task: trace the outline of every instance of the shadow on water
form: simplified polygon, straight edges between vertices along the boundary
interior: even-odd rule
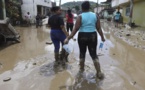
[[[40,66],[40,75],[42,75],[48,77],[56,74],[65,70],[70,70],[71,68],[72,67],[68,64],[64,65],[66,66],[57,65],[59,66],[54,66],[54,62],[50,62],[52,63],[49,63],[45,65],[44,64],[41,68]]]
[[[102,90],[101,85],[102,87],[103,81],[103,80],[96,79],[96,77],[94,77],[94,73],[88,73],[72,72],[72,73],[70,72],[72,68],[73,67],[69,64],[66,64],[65,68],[60,65],[56,67],[54,67],[54,62],[51,62],[47,64],[40,67],[40,72],[39,70],[40,75],[47,77],[52,77],[53,75],[53,79],[51,80],[50,89],[53,90]],[[77,75],[72,75],[75,73]]]
[[[4,43],[0,43],[0,51],[10,46],[18,44],[19,43],[11,42],[4,42],[6,43],[2,42]]]

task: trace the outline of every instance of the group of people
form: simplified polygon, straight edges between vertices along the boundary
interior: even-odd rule
[[[101,70],[101,69],[98,56],[97,55],[97,51],[96,53],[97,47],[97,31],[101,37],[101,39],[104,43],[105,39],[100,25],[100,20],[98,15],[90,11],[90,5],[89,1],[84,1],[81,6],[82,10],[82,12],[77,18],[75,23],[74,25],[73,23],[73,19],[72,21],[73,14],[71,14],[71,10],[68,10],[68,14],[66,16],[67,25],[66,23],[67,30],[65,29],[65,25],[63,19],[60,15],[61,15],[61,8],[57,6],[53,7],[52,8],[53,15],[49,18],[48,23],[48,27],[49,25],[51,29],[50,36],[51,34],[51,39],[53,43],[55,48],[54,49],[55,62],[54,65],[56,66],[60,64],[65,65],[65,63],[67,60],[68,55],[64,49],[62,47],[61,52],[60,54],[59,52],[60,46],[60,42],[62,46],[65,44],[67,44],[72,37],[78,32],[78,37],[79,53],[80,51],[79,57],[80,61],[79,62],[80,68],[80,72],[83,72],[85,69],[85,63],[86,51],[88,47],[89,53],[92,59],[97,73],[96,72],[96,77],[100,79],[102,79],[104,75],[103,74]],[[69,31],[69,29],[72,31],[70,35],[69,34],[67,31]],[[73,28],[73,24],[74,26]]]
[[[35,18],[36,20],[36,27],[37,29],[39,25],[41,28],[42,24],[42,18],[43,18],[41,14],[39,13],[38,12]],[[27,12],[27,14],[25,16],[26,23],[29,27],[31,24],[31,20],[32,18],[30,12]]]

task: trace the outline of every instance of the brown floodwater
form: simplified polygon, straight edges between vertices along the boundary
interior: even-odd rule
[[[30,27],[15,27],[20,34],[21,38],[21,43],[13,43],[9,42],[9,43],[1,46],[0,49],[0,90],[145,90],[145,64],[144,66],[145,60],[144,61],[145,55],[144,56],[145,51],[141,49],[136,48],[123,41],[122,39],[115,36],[113,32],[109,30],[114,27],[109,27],[104,22],[103,27],[104,33],[106,40],[103,49],[101,50],[98,48],[97,52],[99,56],[99,59],[101,64],[102,70],[105,76],[104,80],[99,80],[95,78],[96,72],[91,59],[88,52],[86,53],[85,72],[81,74],[79,72],[79,49],[76,41],[71,40],[70,45],[73,50],[69,56],[69,64],[68,62],[65,68],[60,66],[57,68],[53,67],[54,56],[53,49],[54,49],[53,44],[46,44],[46,42],[50,41],[50,30],[44,26],[40,28],[36,29],[34,26]],[[100,37],[98,34],[98,40],[98,46],[100,42]],[[11,79],[5,82],[2,80],[9,78]],[[76,36],[73,38],[77,38],[77,34]]]

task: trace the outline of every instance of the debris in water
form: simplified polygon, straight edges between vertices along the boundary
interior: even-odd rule
[[[11,77],[8,77],[3,80],[5,82],[12,80],[11,79]]]
[[[52,42],[46,42],[46,44],[52,44]]]
[[[130,34],[126,34],[126,36],[132,36]]]
[[[136,81],[132,82],[133,84],[134,86],[136,83]]]
[[[0,63],[0,67],[2,67],[2,63]]]
[[[36,63],[33,63],[33,65],[36,65]]]
[[[75,37],[73,40],[76,41]]]

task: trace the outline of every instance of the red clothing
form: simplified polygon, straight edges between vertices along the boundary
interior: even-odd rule
[[[73,23],[74,16],[73,15],[72,13],[72,17],[69,17],[68,13],[67,15],[66,13],[67,23]]]

